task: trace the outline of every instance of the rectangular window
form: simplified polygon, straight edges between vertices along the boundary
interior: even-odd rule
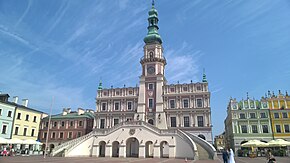
[[[201,90],[201,86],[197,86],[197,90]]]
[[[258,133],[257,125],[252,125],[252,133]]]
[[[54,139],[55,139],[56,135],[55,132],[52,132],[51,138]]]
[[[173,86],[171,89],[170,87],[170,92],[175,92],[175,88]]]
[[[8,111],[8,113],[7,117],[12,117],[12,111]]]
[[[115,102],[114,105],[114,110],[119,110],[120,109],[119,106],[120,103],[119,102]]]
[[[184,118],[184,127],[190,127],[189,122],[189,118],[190,117],[186,116]]]
[[[241,125],[242,134],[243,133],[247,133],[247,126],[245,125]]]
[[[77,126],[81,126],[79,127],[83,126],[83,121],[79,121],[79,125]]]
[[[250,118],[252,119],[256,118],[256,114],[254,113],[250,113]]]
[[[102,103],[102,111],[105,111],[106,109],[107,103]]]
[[[101,120],[100,124],[100,128],[103,129],[105,128],[105,119],[101,119],[100,122]]]
[[[170,108],[175,108],[175,100],[170,100]]]
[[[119,124],[119,119],[114,119],[114,126],[118,124]]]
[[[2,109],[0,109],[0,115],[2,115]]]
[[[50,126],[49,125],[48,121],[47,123],[46,121],[46,127]]]
[[[276,125],[276,131],[277,133],[281,133],[281,126],[280,125]]]
[[[188,90],[187,87],[183,87],[183,91],[187,91]]]
[[[279,113],[274,113],[274,118],[277,119],[279,118]]]
[[[262,125],[263,133],[269,133],[268,129],[268,125]]]
[[[70,121],[70,125],[71,127],[74,126],[74,121]]]
[[[2,132],[0,133],[5,134],[6,134],[7,130],[6,132],[7,128],[7,125],[3,125],[2,128]]]
[[[14,134],[17,135],[18,135],[19,127],[15,127],[15,131]]]
[[[188,108],[189,106],[189,100],[188,99],[184,99],[183,102],[183,106],[184,108]]]
[[[29,115],[27,113],[26,118],[26,119],[24,120],[29,121]]]
[[[57,122],[54,122],[54,127],[57,127]]]
[[[176,127],[176,117],[171,117],[171,127]]]
[[[35,130],[36,129],[32,129],[31,131],[31,135],[33,138]]]
[[[21,113],[18,113],[17,115],[17,119],[20,120],[21,118]]]
[[[77,137],[81,137],[81,132],[78,132],[77,135]]]
[[[24,128],[23,135],[24,136],[28,135],[27,134],[27,128]]]
[[[240,113],[240,119],[246,119],[245,114],[244,113]]]
[[[289,125],[284,125],[284,127],[285,133],[289,133],[290,132],[289,127]]]
[[[65,122],[63,120],[61,123],[62,128],[63,127],[65,126]]]
[[[198,123],[198,127],[204,127],[204,125],[203,116],[197,116]]]
[[[153,83],[149,83],[148,86],[148,90],[153,90],[154,88],[154,84]]]
[[[282,113],[282,117],[284,118],[288,118],[288,114],[286,113]]]
[[[61,139],[63,139],[64,134],[62,133],[64,132],[60,132],[59,137]]]
[[[43,138],[46,139],[47,135],[47,132],[44,132],[43,134]]]
[[[149,108],[153,108],[153,99],[149,99]]]
[[[127,110],[132,110],[132,103],[133,102],[129,101],[127,103]]]
[[[72,139],[72,137],[73,133],[71,132],[68,133],[68,138],[71,139]]]
[[[202,99],[196,99],[197,105],[198,109],[199,108],[203,107]]]
[[[36,122],[37,117],[35,115],[33,121],[34,122]]]
[[[261,114],[260,112],[260,117],[263,118],[267,118],[266,115],[266,113],[262,112]]]

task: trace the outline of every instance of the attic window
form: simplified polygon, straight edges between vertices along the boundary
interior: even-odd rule
[[[129,92],[130,96],[133,92],[131,89]]]
[[[116,95],[119,95],[119,91],[116,91]]]

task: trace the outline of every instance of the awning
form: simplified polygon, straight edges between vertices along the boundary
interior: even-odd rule
[[[0,144],[8,144],[9,143],[9,139],[7,139],[0,137]]]
[[[13,138],[9,140],[9,144],[23,144],[23,140],[17,138]]]

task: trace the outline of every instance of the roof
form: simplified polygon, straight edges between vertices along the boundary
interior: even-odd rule
[[[52,114],[51,119],[67,119],[82,118],[94,118],[94,114],[90,112],[86,112],[82,114],[78,115],[78,113],[76,112],[72,112],[70,113],[69,113],[65,115],[61,114],[63,113],[59,114],[53,115]],[[48,119],[49,117],[50,116],[46,117],[43,119]]]
[[[2,103],[9,104],[7,105],[12,105],[16,107],[20,107],[28,110],[40,113],[44,113],[44,112],[31,108],[27,107],[23,105],[17,104],[13,102],[5,101],[7,102],[3,101],[0,101]]]

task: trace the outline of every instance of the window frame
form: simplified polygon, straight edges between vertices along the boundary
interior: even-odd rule
[[[280,117],[279,113],[274,113],[274,119],[279,119]],[[277,115],[277,116],[276,117],[276,115]]]
[[[288,113],[287,112],[283,112],[282,114],[282,118],[288,118]],[[284,116],[285,115],[287,116]]]
[[[259,126],[255,125],[251,125],[252,131],[252,133],[259,133],[258,132],[258,127]],[[255,132],[254,131],[254,126],[255,126]]]
[[[250,112],[252,113],[248,113],[250,114],[250,119],[255,119],[256,117],[256,113]],[[255,116],[252,116],[253,115]]]
[[[31,137],[33,137],[35,136],[35,128],[32,128],[31,131],[31,135],[30,133]]]
[[[172,109],[176,108],[176,106],[175,99],[169,99],[169,105],[170,107],[168,108]],[[173,101],[173,105],[174,105],[172,108],[171,101]]]
[[[27,134],[28,129],[29,128],[25,127],[23,129],[23,136],[27,136],[28,132]]]
[[[276,123],[275,127],[276,133],[282,133],[281,126],[282,125],[277,125]],[[279,131],[278,132],[278,130],[279,130]]]
[[[173,127],[177,127],[177,124],[176,117],[170,117],[170,126]],[[173,120],[174,120],[174,121],[173,122]]]
[[[2,134],[7,134],[8,126],[7,124],[2,124],[1,133]],[[5,131],[3,130],[4,128],[5,125]],[[4,131],[4,132],[3,133],[3,131]]]
[[[240,125],[241,129],[241,133],[248,133],[248,126],[246,125]],[[245,130],[244,131],[244,129],[245,129]]]
[[[183,117],[184,127],[190,127],[190,117],[189,116],[185,116]],[[187,119],[187,120],[186,121],[186,119]]]
[[[7,114],[8,115],[6,116],[11,118],[12,116],[12,111],[10,110],[8,110]]]
[[[186,98],[182,99],[183,104],[183,108],[189,108],[189,98]],[[187,107],[185,107],[185,101],[187,101]]]
[[[204,127],[205,126],[204,123],[204,116],[197,116],[197,127]],[[202,125],[201,126],[201,124],[202,124]]]
[[[269,133],[269,129],[268,125],[264,124],[266,125],[262,125],[262,129],[263,133]],[[267,129],[267,132],[265,132],[265,129]]]
[[[121,109],[120,101],[114,101],[114,111],[120,111]],[[116,104],[118,104],[117,107],[118,105],[118,109],[116,109]]]
[[[133,109],[133,101],[127,101],[127,110],[132,111]],[[130,110],[129,107],[130,106]],[[129,104],[130,102],[130,105]]]
[[[203,102],[202,98],[196,98],[196,107],[199,108],[203,108]],[[201,103],[200,102],[201,106],[199,106],[199,101],[198,103],[199,99]]]
[[[107,102],[102,102],[101,105],[101,111],[106,111],[107,109]],[[104,108],[105,108],[105,109],[104,110]]]
[[[104,118],[101,118],[100,121],[100,129],[104,129],[106,125],[106,123]],[[103,120],[103,124],[102,122]],[[102,125],[103,125],[103,126],[102,127]]]
[[[29,116],[30,118],[29,114],[26,114],[25,119],[25,121],[29,121]]]
[[[290,133],[290,128],[289,124],[284,124],[284,132],[286,133]],[[287,132],[286,130],[286,126],[288,126],[287,128]]]
[[[19,131],[19,126],[15,126],[15,128],[14,135],[18,135]]]
[[[154,83],[148,83],[148,88],[146,89],[150,90],[154,90]]]
[[[265,112],[261,112],[260,114],[260,118],[267,118],[267,116]],[[265,116],[262,116],[263,115]]]
[[[149,109],[153,109],[154,107],[154,98],[148,98],[148,107]],[[152,103],[150,103],[151,100]]]
[[[239,119],[247,119],[246,116],[246,114],[244,113],[239,113]],[[240,115],[244,115],[244,117],[242,116]]]

